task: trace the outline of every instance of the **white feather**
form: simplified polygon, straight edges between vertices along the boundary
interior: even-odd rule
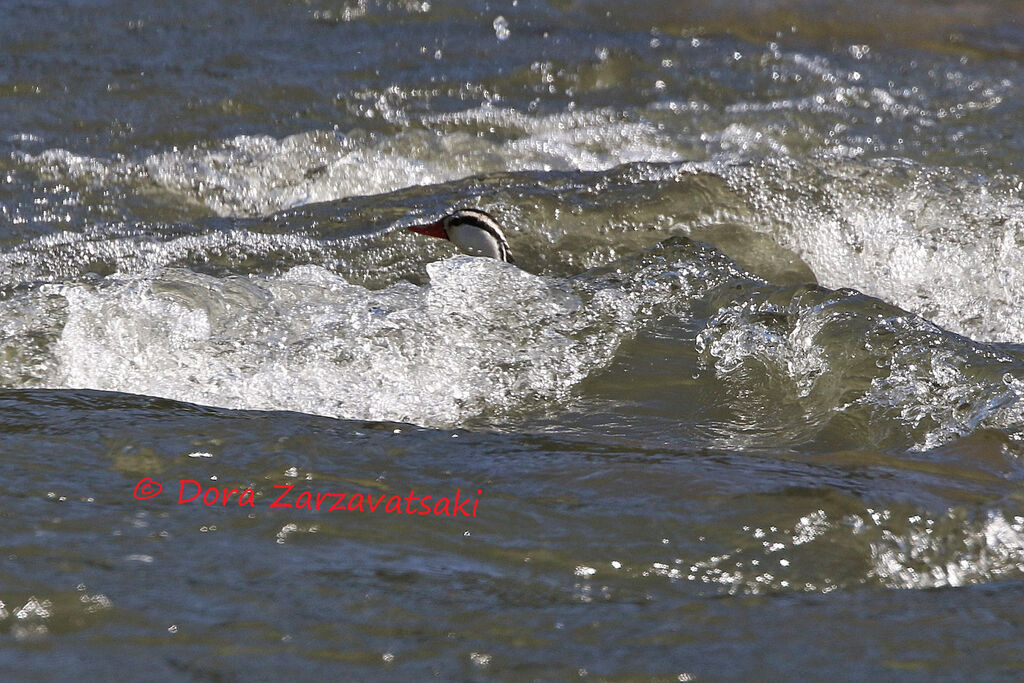
[[[459,248],[466,253],[471,255],[482,256],[503,260],[501,248],[498,240],[485,230],[469,224],[455,224],[448,227],[446,231],[450,240]]]

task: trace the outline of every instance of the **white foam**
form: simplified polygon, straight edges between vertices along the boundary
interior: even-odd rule
[[[81,233],[65,231],[46,234],[0,254],[0,285],[14,285],[21,282],[81,280],[83,273],[97,268],[125,273],[144,273],[175,264],[209,262],[211,254],[241,260],[252,258],[267,259],[276,252],[288,253],[296,258],[331,260],[332,243],[298,234],[270,234],[243,230],[213,231],[202,234],[188,234],[175,237],[148,235],[124,226],[113,226],[108,228],[89,230]]]
[[[402,187],[439,182],[447,177],[435,174],[430,167],[413,156],[387,150],[388,144],[360,146],[329,133],[311,132],[287,137],[280,140],[267,136],[238,136],[212,148],[195,148],[185,151],[171,151],[153,155],[146,159],[145,167],[151,179],[163,188],[199,201],[220,215],[260,215],[304,204],[353,196],[382,193]]]
[[[431,284],[425,288],[402,282],[380,291],[366,290],[316,266],[296,267],[280,277],[219,279],[182,271],[168,271],[157,277],[110,278],[102,287],[66,286],[60,291],[67,300],[67,319],[54,350],[58,365],[51,381],[58,386],[121,391],[238,409],[292,410],[348,418],[407,421],[429,426],[452,426],[476,416],[500,414],[535,402],[561,399],[590,372],[606,363],[629,326],[631,309],[616,291],[579,295],[561,281],[538,277],[494,260],[459,257],[428,265]]]
[[[824,287],[852,287],[925,317],[944,328],[980,341],[1024,341],[1024,237],[1024,204],[1005,178],[983,185],[945,169],[930,169],[893,162],[880,162],[873,165],[834,163],[793,168],[784,164],[767,164],[757,167],[729,167],[720,170],[735,191],[749,198],[760,217],[758,227],[801,256]]]
[[[724,434],[725,444],[756,444],[758,433],[766,433],[771,444],[785,431],[792,435],[804,428],[810,437],[834,414],[854,409],[871,417],[861,439],[882,438],[894,419],[915,450],[929,450],[983,427],[1008,428],[1016,433],[1024,419],[1024,385],[1007,372],[1012,363],[913,316],[873,307],[859,295],[847,296],[834,292],[827,302],[811,295],[804,299],[797,294],[792,300],[770,300],[756,294],[720,308],[696,338],[696,345],[718,377],[737,386],[736,394],[747,420],[756,418],[757,429]],[[776,392],[780,390],[789,400],[779,403]]]
[[[422,127],[412,126],[387,137],[365,135],[350,137],[317,131],[290,136],[279,140],[265,136],[239,136],[215,146],[169,151],[150,156],[143,164],[150,178],[164,189],[202,203],[220,215],[260,215],[308,203],[389,192],[403,187],[434,184],[482,173],[523,170],[603,170],[631,161],[671,161],[680,158],[675,144],[652,123],[625,118],[610,111],[574,112],[539,117],[508,109],[483,107],[469,111],[425,118]],[[489,128],[493,135],[481,138],[466,132],[466,128]]]
[[[153,183],[176,196],[222,215],[260,215],[303,204],[392,191],[403,187],[436,184],[479,173],[528,170],[604,170],[635,161],[675,161],[694,151],[715,160],[687,165],[724,179],[736,196],[722,195],[723,215],[767,235],[802,258],[823,286],[852,287],[921,315],[947,329],[983,341],[1024,341],[1024,207],[1018,178],[969,179],[960,171],[891,160],[863,163],[848,158],[861,153],[841,145],[821,150],[822,158],[799,163],[790,160],[792,139],[767,127],[707,114],[700,130],[689,131],[676,112],[658,104],[643,112],[625,113],[602,109],[541,115],[488,104],[469,110],[402,120],[396,133],[380,134],[315,131],[279,139],[263,136],[241,136],[214,144],[153,154],[138,166],[125,159],[99,160],[56,149],[23,159],[51,173],[100,186]],[[380,113],[405,110],[383,102]],[[412,95],[399,91],[392,96],[403,102]],[[751,164],[743,160],[766,157],[773,160]]]

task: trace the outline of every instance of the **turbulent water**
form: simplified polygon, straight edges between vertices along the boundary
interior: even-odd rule
[[[0,536],[0,668],[6,677],[125,676],[214,680],[273,675],[303,678],[650,678],[676,680],[818,677],[1019,679],[1024,565],[1024,14],[1019,0],[837,3],[785,0],[730,3],[419,0],[0,2]],[[517,266],[458,254],[450,244],[402,229],[465,205],[484,208],[503,223]],[[164,485],[150,499],[140,479]]]

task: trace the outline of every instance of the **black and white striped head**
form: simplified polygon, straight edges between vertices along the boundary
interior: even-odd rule
[[[434,223],[410,226],[407,230],[451,241],[461,250],[469,255],[490,257],[509,263],[514,263],[509,247],[500,226],[492,216],[482,210],[465,207],[443,217]]]

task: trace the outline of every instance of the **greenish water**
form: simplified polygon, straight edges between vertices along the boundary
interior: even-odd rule
[[[162,4],[95,1],[0,4],[0,537],[0,668],[7,678],[324,678],[561,679],[1018,678],[1024,560],[1024,323],[1024,182],[1021,178],[1024,32],[1019,2],[737,2],[722,10],[703,3],[326,1]],[[449,245],[401,230],[460,206],[481,206],[502,221],[518,266],[457,255]],[[149,499],[142,479],[164,487]]]

